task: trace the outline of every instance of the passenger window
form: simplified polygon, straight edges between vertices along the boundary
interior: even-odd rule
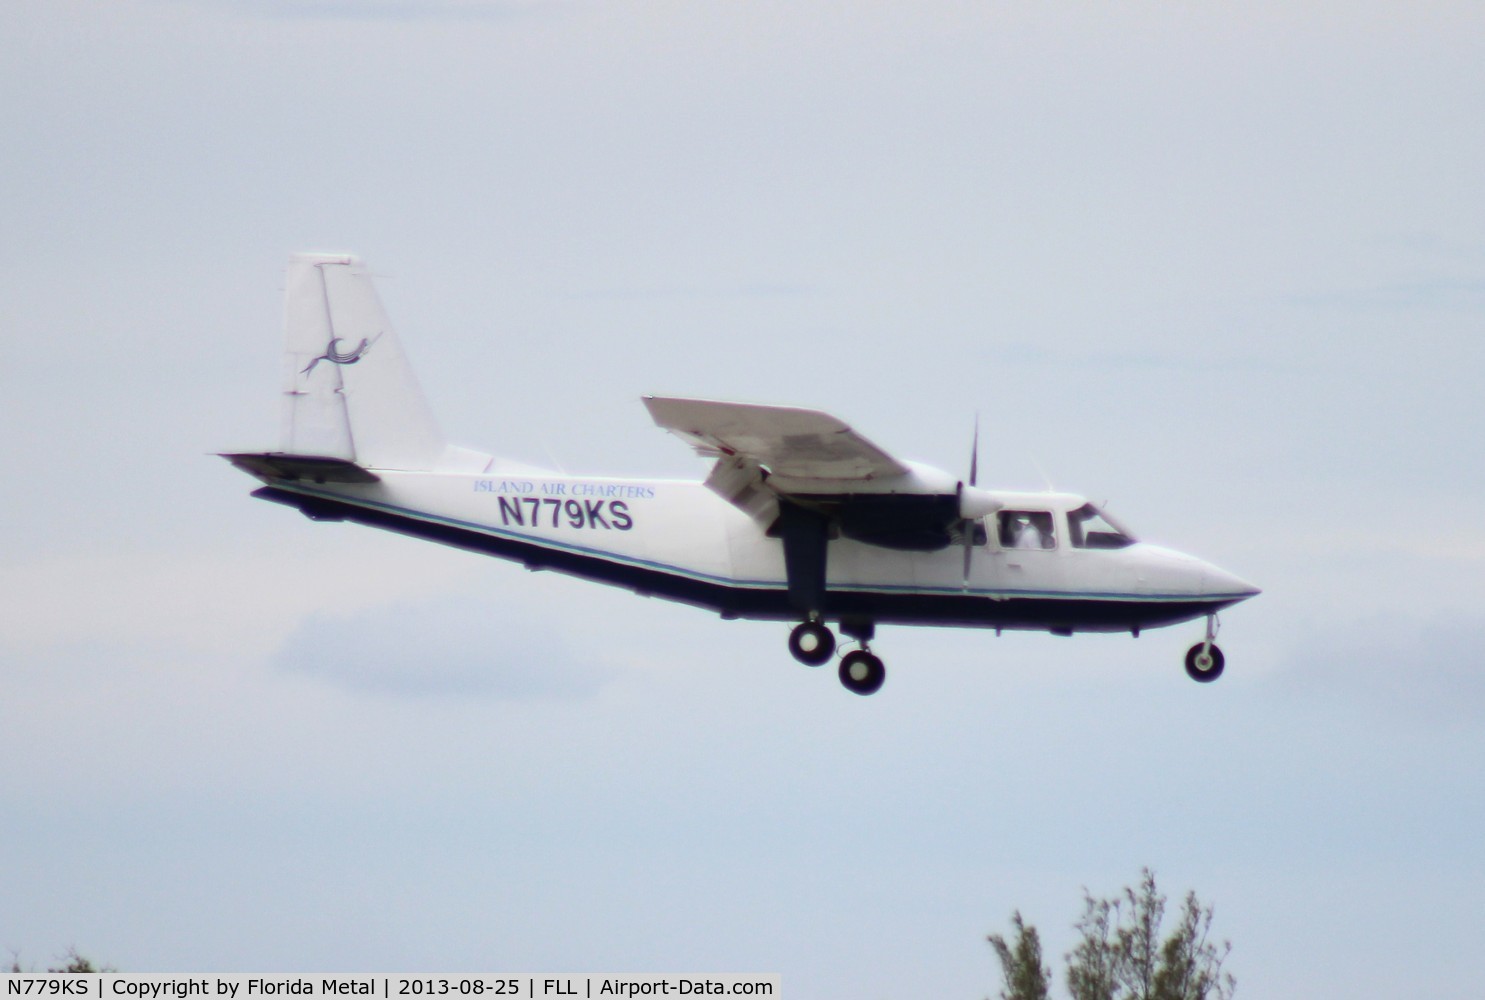
[[[1018,511],[1004,510],[998,513],[999,539],[1002,547],[1008,549],[1051,549],[1055,547],[1052,516],[1050,512],[1040,511]]]

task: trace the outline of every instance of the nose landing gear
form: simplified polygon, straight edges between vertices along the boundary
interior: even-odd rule
[[[1219,625],[1215,614],[1207,617],[1207,627],[1205,640],[1188,649],[1185,659],[1186,672],[1193,680],[1203,683],[1210,683],[1220,677],[1225,667],[1225,656],[1214,641]]]

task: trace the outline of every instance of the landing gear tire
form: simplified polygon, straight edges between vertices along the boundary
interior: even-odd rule
[[[1219,647],[1214,644],[1198,643],[1188,650],[1185,660],[1186,671],[1193,680],[1203,683],[1209,683],[1221,676],[1225,667],[1225,658]]]
[[[880,658],[865,650],[854,650],[842,658],[839,670],[840,681],[849,691],[863,696],[872,694],[879,690],[885,681],[885,668]]]
[[[835,649],[835,638],[829,627],[821,622],[807,621],[797,626],[791,631],[789,639],[789,648],[792,655],[801,663],[816,667],[824,664],[833,656]]]

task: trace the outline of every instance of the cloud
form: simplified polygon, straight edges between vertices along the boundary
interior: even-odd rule
[[[1287,668],[1274,675],[1274,683],[1287,687],[1293,695],[1305,698],[1323,698],[1328,702],[1349,702],[1431,725],[1461,725],[1485,722],[1485,676],[1478,668],[1481,647],[1485,647],[1485,620],[1439,620],[1423,622],[1405,620],[1391,623],[1370,622],[1354,623],[1337,642],[1338,629],[1324,629],[1325,645],[1316,638],[1305,641],[1290,655]]]
[[[811,285],[795,282],[779,281],[775,282],[756,282],[731,285],[719,284],[712,286],[620,286],[580,290],[565,294],[564,298],[575,300],[642,300],[649,299],[716,300],[756,298],[803,298],[820,295],[819,289]]]
[[[991,355],[997,364],[1032,367],[1051,367],[1063,371],[1077,370],[1098,373],[1145,371],[1187,373],[1231,373],[1237,371],[1268,373],[1291,370],[1286,366],[1254,354],[1185,353],[1169,350],[1086,351],[1050,350],[1040,345],[1023,342],[1011,342],[994,350]]]
[[[1301,308],[1344,310],[1372,314],[1380,310],[1460,309],[1477,310],[1485,300],[1485,281],[1448,277],[1436,277],[1409,281],[1396,281],[1368,287],[1318,290],[1284,296],[1283,302]]]
[[[232,5],[239,13],[276,18],[331,19],[366,21],[444,21],[514,19],[564,6],[554,0],[238,0]]]
[[[15,624],[0,636],[0,654],[63,648],[92,641],[103,645],[155,644],[160,648],[209,652],[225,648],[266,654],[293,624],[311,612],[347,612],[384,603],[390,599],[425,600],[468,570],[430,547],[370,545],[365,535],[327,538],[312,551],[296,552],[293,531],[213,548],[149,551],[136,547],[43,556],[0,568],[0,594]]]
[[[316,677],[345,688],[398,697],[479,697],[516,700],[533,699],[584,700],[596,694],[614,675],[610,668],[584,660],[557,632],[539,627],[508,604],[492,600],[464,596],[419,603],[395,603],[345,614],[312,613],[281,646],[272,662],[283,671]]]

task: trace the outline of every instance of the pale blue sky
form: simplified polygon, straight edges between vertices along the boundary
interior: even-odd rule
[[[1242,997],[1475,996],[1485,828],[1484,481],[1478,381],[1485,364],[1485,21],[1472,4],[1258,3],[1224,10],[1168,4],[911,3],[58,2],[11,10],[0,44],[0,365],[5,423],[0,575],[0,945],[41,964],[70,944],[127,970],[777,970],[790,998],[987,996],[997,966],[983,939],[1021,908],[1059,966],[1084,887],[1109,894],[1151,865],[1173,896],[1192,888],[1215,905]],[[1128,639],[883,629],[888,686],[865,701],[788,658],[782,625],[740,623],[350,526],[316,524],[247,496],[253,484],[209,453],[274,442],[282,267],[291,250],[362,253],[450,436],[515,458],[596,472],[700,477],[705,466],[647,419],[638,397],[652,391],[791,403],[835,411],[892,452],[958,470],[979,411],[986,484],[1080,490],[1108,503],[1144,537],[1195,552],[1265,587],[1223,622],[1229,672],[1210,688],[1187,681],[1178,659],[1199,626]]]

